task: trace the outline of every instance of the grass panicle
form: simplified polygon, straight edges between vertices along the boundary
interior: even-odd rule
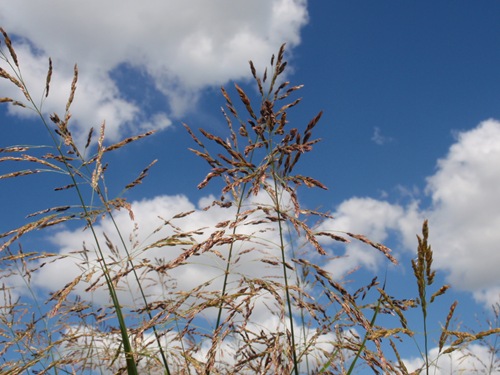
[[[45,114],[43,103],[50,93],[54,65],[49,58],[43,94],[38,106],[21,74],[21,64],[15,51],[15,43],[2,28],[3,41],[0,45],[0,77],[18,89],[23,102],[0,95],[0,103],[23,107],[35,113],[48,138],[41,144],[0,145],[1,180],[36,178],[41,175],[56,176],[54,190],[60,199],[54,206],[34,209],[19,225],[0,233],[0,374],[78,374],[89,373],[122,374],[351,374],[367,370],[374,373],[409,374],[397,344],[405,339],[413,339],[425,362],[418,371],[429,371],[438,361],[428,357],[431,332],[426,329],[430,306],[449,288],[445,285],[431,293],[436,274],[433,268],[433,252],[428,242],[428,222],[424,222],[415,260],[411,263],[417,286],[416,296],[392,297],[388,275],[381,286],[376,276],[366,284],[347,283],[354,271],[343,278],[334,278],[324,265],[338,258],[321,239],[342,245],[357,241],[382,253],[392,266],[400,264],[389,248],[358,233],[318,230],[325,219],[333,219],[328,213],[309,209],[299,200],[300,188],[328,188],[315,178],[296,172],[304,155],[311,153],[320,139],[314,136],[323,114],[321,110],[303,125],[292,122],[300,102],[301,85],[292,85],[285,76],[287,64],[284,44],[260,76],[254,62],[249,63],[256,90],[237,83],[232,90],[221,88],[224,106],[221,110],[227,129],[198,132],[183,124],[195,144],[190,150],[208,164],[209,170],[198,186],[200,190],[217,181],[220,185],[220,196],[202,209],[165,214],[157,219],[157,227],[144,237],[134,204],[126,201],[124,193],[144,182],[157,161],[153,161],[117,190],[109,177],[109,153],[153,135],[154,131],[132,136],[110,145],[107,140],[105,118],[98,130],[90,129],[82,148],[72,135],[72,103],[78,100],[78,68],[75,64],[67,100],[60,113]],[[440,357],[458,349],[470,357],[469,344],[477,341],[496,351],[498,336],[498,307],[495,321],[479,332],[451,329],[457,306],[453,303],[437,340]],[[22,243],[38,231],[78,227],[87,235],[80,247],[60,253],[23,249]],[[54,265],[63,269],[69,265],[77,270],[70,279],[47,292],[37,284],[39,273]],[[424,331],[413,328],[407,311],[420,307]],[[188,225],[212,214],[222,219],[199,228]],[[207,276],[191,286],[181,282],[182,276],[196,273]],[[130,233],[124,233],[121,210],[131,225]],[[491,362],[484,367],[492,373],[498,365],[493,354]],[[424,349],[420,351],[419,340],[424,339]]]

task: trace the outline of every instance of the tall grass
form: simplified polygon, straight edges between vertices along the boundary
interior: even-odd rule
[[[412,263],[418,295],[414,298],[395,299],[386,292],[386,281],[376,279],[354,290],[333,277],[321,266],[330,256],[320,243],[323,237],[342,243],[359,241],[382,253],[390,263],[399,264],[388,248],[360,234],[327,232],[314,229],[328,214],[307,209],[299,201],[298,192],[302,187],[327,189],[315,178],[294,173],[299,162],[320,141],[312,135],[322,116],[321,111],[302,128],[290,126],[288,115],[301,101],[293,98],[302,86],[285,81],[285,45],[271,58],[270,69],[259,76],[252,62],[249,66],[260,97],[253,102],[240,86],[234,85],[239,100],[235,102],[224,88],[221,92],[227,104],[222,112],[227,124],[227,137],[201,130],[199,134],[185,125],[196,147],[190,150],[207,162],[210,170],[198,187],[202,189],[215,179],[222,181],[221,195],[202,211],[177,212],[166,219],[147,237],[136,239],[137,233],[123,233],[118,216],[125,210],[134,222],[134,207],[122,197],[108,198],[107,154],[154,134],[150,131],[107,146],[104,122],[95,143],[92,130],[81,147],[71,134],[71,107],[79,80],[76,66],[63,116],[53,114],[47,119],[39,100],[32,98],[11,40],[2,28],[0,77],[15,85],[23,95],[23,101],[2,97],[0,101],[34,111],[46,132],[48,145],[1,145],[0,163],[25,164],[31,166],[1,175],[0,179],[17,178],[49,171],[67,177],[67,184],[54,189],[74,192],[72,200],[29,215],[30,222],[0,235],[3,291],[0,309],[0,369],[4,374],[44,373],[213,374],[349,374],[368,370],[375,373],[409,374],[395,343],[401,336],[414,337],[419,328],[411,327],[405,316],[407,310],[419,307],[422,313],[424,349],[416,346],[425,362],[420,370],[427,372],[435,365],[429,357],[428,310],[434,299],[447,291],[447,286],[440,287],[428,300],[427,293],[434,280],[427,221],[418,240],[417,257]],[[71,253],[24,252],[20,241],[34,231],[59,226],[80,220],[90,240]],[[43,300],[31,279],[46,265],[65,264],[70,260],[82,271]],[[448,329],[457,303],[452,305],[439,338],[439,354],[465,349],[467,343],[499,334],[498,326],[477,333],[452,331]],[[189,218],[212,212],[225,219],[202,228],[190,227]],[[180,285],[176,277],[194,270],[207,274],[196,286]],[[155,162],[150,163],[123,191],[142,183]],[[398,327],[387,328],[379,325],[380,317],[397,317]],[[44,97],[49,95],[53,67],[49,59]],[[11,289],[12,280],[23,280],[25,294]],[[96,302],[96,295],[105,289],[110,303]],[[102,222],[111,223],[114,233],[99,233]],[[169,256],[157,256],[167,247]]]

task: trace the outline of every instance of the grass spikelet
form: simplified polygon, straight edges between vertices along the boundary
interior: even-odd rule
[[[332,233],[326,232],[318,232],[314,234],[316,235],[314,236],[324,236],[329,237],[336,241],[347,243],[349,243],[351,242],[347,239],[343,237]]]
[[[139,135],[129,137],[117,143],[104,148],[103,152],[108,152],[113,151],[122,147],[130,143],[149,136],[153,135],[157,131],[151,130]]]
[[[103,145],[105,132],[105,122],[103,122],[100,128],[100,135],[98,141],[98,145],[97,154],[95,160],[95,166],[94,170],[92,174],[91,183],[93,190],[98,191],[98,181],[101,176],[103,171],[102,162],[102,157],[104,153],[104,149]]]
[[[4,29],[0,27],[0,32],[3,34],[5,43],[8,49],[13,61],[17,68],[18,67],[19,69],[19,65],[17,55],[12,45],[12,43],[8,35]]]
[[[403,375],[409,375],[408,370],[403,360],[402,360],[398,350],[393,340],[391,338],[389,341],[390,345],[393,350],[398,361],[398,366]]]
[[[40,228],[45,227],[51,223],[52,219],[54,219],[56,215],[50,215],[39,219],[39,220],[29,223],[12,230],[0,234],[0,238],[11,236],[7,241],[0,246],[0,252],[7,248],[19,238],[27,233]]]
[[[92,126],[88,134],[86,143],[84,147],[86,150],[90,145],[91,143],[94,130],[94,126],[93,128]]]
[[[287,90],[284,94],[278,97],[277,100],[281,100],[286,99],[289,95],[298,90],[299,90],[305,86],[303,85],[297,85],[287,89]]]
[[[448,328],[458,303],[456,300],[450,307],[450,309],[446,319],[445,325],[442,330],[442,332],[439,339],[438,346],[440,352],[441,352],[445,344],[448,337]]]
[[[12,105],[24,108],[27,108],[25,104],[21,102],[14,100],[13,100],[9,98],[1,98],[4,99],[9,99],[11,100],[6,100],[7,102],[11,102],[12,104]]]
[[[241,100],[245,106],[250,116],[255,120],[257,120],[257,118],[252,108],[250,101],[248,97],[241,87],[236,84],[235,83],[235,87],[239,95]]]
[[[257,76],[256,71],[256,70],[252,61],[249,61],[249,63],[251,70],[252,75],[256,82],[257,83],[259,92],[261,96],[264,96],[264,94],[261,79]]]
[[[50,57],[49,59],[49,66],[46,79],[45,92],[45,97],[47,98],[49,94],[51,78],[52,76],[52,72],[53,68],[52,65],[52,61]]]
[[[74,99],[74,98],[76,91],[77,84],[78,78],[78,67],[75,63],[73,71],[73,78],[71,86],[70,93],[66,106],[66,112],[68,112],[71,105]]]
[[[383,302],[387,304],[389,308],[389,310],[396,314],[399,318],[402,326],[406,331],[404,332],[406,333],[410,332],[406,329],[408,328],[408,324],[407,319],[406,319],[402,310],[394,300],[387,294],[385,290],[381,288],[377,288],[377,289],[383,298]],[[412,335],[412,333],[409,334]]]
[[[154,161],[150,163],[147,167],[143,169],[137,178],[132,182],[127,185],[126,185],[125,189],[130,189],[139,184],[141,184],[145,177],[147,176],[150,169],[153,165],[157,163],[158,160],[156,158]]]
[[[443,295],[450,287],[450,285],[443,285],[441,288],[434,293],[432,295],[430,299],[430,303],[433,303],[436,297]]]
[[[48,300],[57,300],[56,304],[53,308],[48,314],[49,317],[54,317],[58,312],[70,293],[71,293],[75,286],[78,285],[82,277],[83,276],[78,276],[72,281],[67,284],[60,290],[54,293],[50,299]]]
[[[60,167],[43,159],[30,155],[25,155],[18,157],[2,157],[0,158],[0,162],[12,161],[23,162],[30,162],[42,165],[51,169],[54,171],[64,173],[64,170]],[[38,171],[41,172],[41,170]]]
[[[42,172],[41,170],[37,169],[32,169],[28,170],[25,170],[17,171],[9,173],[2,175],[0,175],[0,179],[14,178],[15,177],[30,175],[35,174]]]
[[[366,236],[357,234],[349,233],[345,233],[349,236],[356,239],[360,240],[360,241],[370,245],[371,246],[383,253],[391,262],[392,263],[397,265],[398,261],[390,254],[391,250],[387,247],[379,243],[376,243],[368,239]]]
[[[57,206],[59,207],[54,207],[38,211],[30,214],[26,216],[27,218],[36,216],[47,213],[52,212],[64,212],[71,208],[70,206]]]
[[[28,100],[30,100],[29,96],[26,91],[23,85],[19,80],[8,73],[4,69],[0,67],[0,77],[5,78],[9,80],[22,91],[25,96]]]
[[[54,191],[60,191],[70,189],[76,187],[76,185],[74,184],[70,184],[60,187],[58,187],[54,188]]]

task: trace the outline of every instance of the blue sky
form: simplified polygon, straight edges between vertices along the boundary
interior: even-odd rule
[[[498,194],[500,155],[500,2],[444,1],[439,2],[341,1],[195,1],[188,7],[182,1],[151,2],[148,8],[133,1],[121,3],[89,1],[84,4],[54,0],[44,4],[16,0],[7,5],[0,16],[0,23],[14,39],[26,81],[37,95],[43,91],[48,55],[55,62],[52,91],[44,106],[46,112],[63,112],[70,85],[73,63],[79,63],[80,79],[73,109],[73,131],[83,139],[90,126],[96,127],[105,119],[110,140],[115,141],[148,129],[161,129],[154,137],[131,145],[112,156],[110,173],[116,193],[153,159],[160,159],[145,183],[127,195],[140,213],[151,200],[156,206],[182,210],[217,192],[216,184],[200,192],[195,188],[208,171],[206,164],[187,151],[193,144],[180,122],[224,136],[225,123],[219,109],[225,102],[218,88],[225,84],[236,99],[231,82],[236,82],[255,94],[247,63],[251,58],[260,72],[282,43],[287,42],[288,78],[293,84],[303,84],[301,105],[290,112],[290,121],[304,125],[321,110],[325,111],[315,134],[324,140],[301,162],[300,171],[322,181],[330,190],[304,190],[299,194],[306,206],[332,212],[336,220],[323,223],[325,229],[358,232],[388,244],[405,266],[391,274],[395,293],[406,293],[409,264],[423,218],[429,219],[437,270],[443,274],[441,281],[453,282],[454,289],[439,308],[437,321],[445,318],[450,301],[460,297],[460,312],[466,321],[500,299],[500,278],[497,270],[500,263],[500,198]],[[0,186],[0,201],[5,210],[0,217],[1,232],[21,223],[29,212],[49,206],[59,199],[44,178],[26,177],[27,184],[4,180]],[[4,106],[0,110],[2,129],[1,146],[38,142],[45,135],[37,120],[18,110]],[[352,267],[361,266],[360,279],[385,271],[386,263],[365,246],[354,245],[334,250],[347,257],[326,267],[339,276]],[[67,228],[76,232],[54,233],[52,244],[64,252],[82,239],[77,228]],[[48,289],[63,281],[56,275],[45,274],[39,282]],[[1,96],[20,97],[4,82],[0,82]]]

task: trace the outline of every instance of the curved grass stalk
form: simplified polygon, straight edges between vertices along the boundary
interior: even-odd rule
[[[30,294],[32,299],[35,303],[35,307],[38,312],[43,318],[42,320],[45,326],[44,330],[47,334],[48,344],[49,347],[52,347],[52,338],[49,332],[48,326],[48,322],[45,315],[42,313],[40,305],[37,299],[30,282],[27,281],[25,277],[22,277],[23,282],[28,290]],[[33,357],[36,357],[36,354],[32,347],[27,346],[29,351]],[[56,362],[54,354],[52,350],[49,353],[52,363]],[[22,271],[19,267],[17,262],[15,262],[18,274],[22,276]],[[24,358],[24,354],[23,350],[19,350],[19,352]],[[55,374],[58,374],[58,368],[54,367]],[[15,333],[9,324],[11,331],[15,336]],[[20,346],[18,342],[16,342],[16,346],[20,349]],[[10,249],[7,248],[8,253],[11,254]],[[27,358],[25,362],[28,362]]]
[[[234,246],[234,242],[231,242],[229,248],[228,254],[221,293],[221,300],[218,309],[217,317],[214,332],[217,332],[221,324],[222,314],[224,301],[227,291],[228,281],[230,272],[231,262],[233,254]],[[241,193],[238,198],[236,213],[235,217],[238,218],[241,212],[242,206],[247,192],[248,182],[242,184]],[[251,151],[249,158],[251,164],[255,151],[255,149]],[[238,227],[239,226],[235,225],[232,232],[232,236],[235,236]]]
[[[357,352],[356,353],[354,360],[352,361],[347,373],[347,375],[351,375],[354,370],[356,364],[358,360],[365,348],[368,340],[369,335],[370,331],[367,331],[359,348]],[[383,299],[383,295],[380,295],[373,315],[369,325],[370,328],[373,328],[375,324],[377,316],[380,311],[381,304]],[[386,278],[385,278],[382,290],[385,290],[386,282]]]
[[[109,270],[105,260],[104,254],[93,224],[92,216],[88,210],[74,172],[63,152],[62,147],[62,143],[58,142],[53,132],[47,123],[41,111],[41,109],[34,101],[23,79],[16,55],[11,45],[10,40],[5,32],[1,30],[14,62],[14,66],[2,51],[3,56],[10,66],[17,77],[17,85],[21,90],[33,109],[41,120],[44,126],[49,134],[64,165],[72,183],[76,190],[78,199],[81,205],[83,212],[83,217],[91,231],[94,240],[101,260],[100,262],[111,299],[115,310],[121,333],[128,373],[130,375],[138,375],[137,367],[134,359],[133,352],[127,331],[127,328],[117,294],[110,276]],[[76,84],[78,75],[78,71],[75,64],[74,76],[71,88],[71,92],[66,107],[66,116],[73,100],[76,89]],[[50,63],[49,72],[47,78],[47,86],[46,93],[48,96],[48,87],[52,71]],[[73,145],[73,149],[77,151],[77,147]]]
[[[278,221],[279,234],[280,242],[280,247],[282,266],[285,288],[286,300],[290,325],[291,347],[293,359],[294,369],[294,374],[299,375],[297,353],[297,349],[295,343],[295,337],[293,321],[292,305],[291,300],[290,292],[288,282],[288,274],[286,264],[286,259],[283,229],[282,226],[282,215],[279,200],[278,190],[277,177],[275,169],[275,163],[272,163],[273,172],[274,190],[275,210],[277,215]]]
[[[282,46],[274,65],[274,55],[271,61],[274,71],[268,92],[264,93],[262,83],[266,81],[266,72],[262,81],[257,77],[254,65],[249,63],[261,95],[261,117],[257,118],[247,95],[239,86],[235,85],[241,100],[251,118],[246,123],[240,119],[226,91],[221,89],[231,113],[240,123],[239,135],[249,141],[244,153],[239,150],[237,136],[232,127],[232,122],[224,112],[231,134],[231,140],[226,141],[201,129],[202,134],[208,139],[215,142],[226,150],[230,158],[219,154],[217,158],[213,158],[204,146],[185,124],[191,136],[204,152],[192,150],[210,164],[212,170],[198,187],[203,188],[214,177],[225,177],[226,186],[222,192],[232,190],[236,186],[240,187],[238,198],[236,199],[237,209],[236,218],[240,214],[243,201],[246,197],[249,182],[251,184],[251,193],[256,194],[263,189],[267,191],[273,201],[272,214],[265,209],[257,208],[257,210],[263,210],[266,216],[272,215],[272,221],[277,221],[279,241],[278,247],[280,254],[285,293],[285,314],[290,320],[289,326],[293,367],[293,372],[298,375],[299,368],[293,321],[292,299],[289,285],[284,237],[283,220],[287,220],[291,217],[282,212],[278,184],[288,184],[285,180],[302,153],[310,150],[315,141],[309,141],[311,131],[321,115],[317,116],[308,126],[305,132],[303,143],[295,128],[285,135],[284,127],[286,123],[286,110],[297,104],[300,98],[283,106],[276,112],[273,108],[276,103],[303,86],[294,86],[278,97],[280,91],[287,86],[288,82],[281,83],[278,89],[274,89],[278,77],[284,70],[287,62],[283,62],[284,46]],[[222,313],[235,243],[231,243],[227,260],[215,331],[217,333],[221,325]],[[298,185],[305,181],[309,185],[321,186],[315,180],[301,176],[289,178]],[[252,161],[257,148],[263,148],[263,157],[259,165],[255,166]],[[248,124],[255,133],[255,140],[250,140],[247,129]],[[271,185],[264,181],[268,176],[272,180]],[[298,210],[298,203],[294,196],[294,205]],[[236,233],[236,225],[232,232],[234,237]],[[275,136],[281,138],[274,143]]]
[[[112,214],[111,210],[109,210],[108,214],[116,230],[122,245],[125,251],[127,256],[127,260],[130,265],[135,279],[140,292],[141,297],[144,303],[149,319],[152,321],[153,317],[149,308],[148,307],[148,302],[143,288],[141,284],[139,276],[137,273],[136,268],[127,246],[120,230]],[[166,375],[171,375],[165,352],[164,352],[156,326],[157,325],[153,325],[152,327],[155,338],[165,370]]]
[[[302,333],[303,338],[306,349],[309,345],[307,342],[306,321],[304,309],[301,305],[299,308]],[[306,282],[303,272],[302,274],[302,278],[299,272],[295,272],[296,280],[298,288],[299,299],[303,299],[302,284]],[[292,257],[296,258],[295,248],[293,244],[291,231],[290,228],[290,223],[287,222],[287,227],[289,242],[291,249]],[[306,373],[310,374],[309,354],[308,356],[307,349],[305,352],[305,357]],[[295,361],[301,361],[298,357]],[[302,354],[299,356],[301,357],[304,355]]]
[[[234,246],[234,242],[231,242],[229,248],[228,255],[226,263],[226,267],[224,275],[223,284],[221,292],[221,301],[219,305],[218,310],[216,322],[214,332],[216,332],[219,328],[221,323],[223,306],[224,297],[226,296],[228,281],[230,270],[232,257]],[[238,217],[241,212],[241,210],[248,183],[243,184],[241,195],[238,198],[236,217]],[[237,226],[235,226],[232,233],[233,237],[236,234]]]

